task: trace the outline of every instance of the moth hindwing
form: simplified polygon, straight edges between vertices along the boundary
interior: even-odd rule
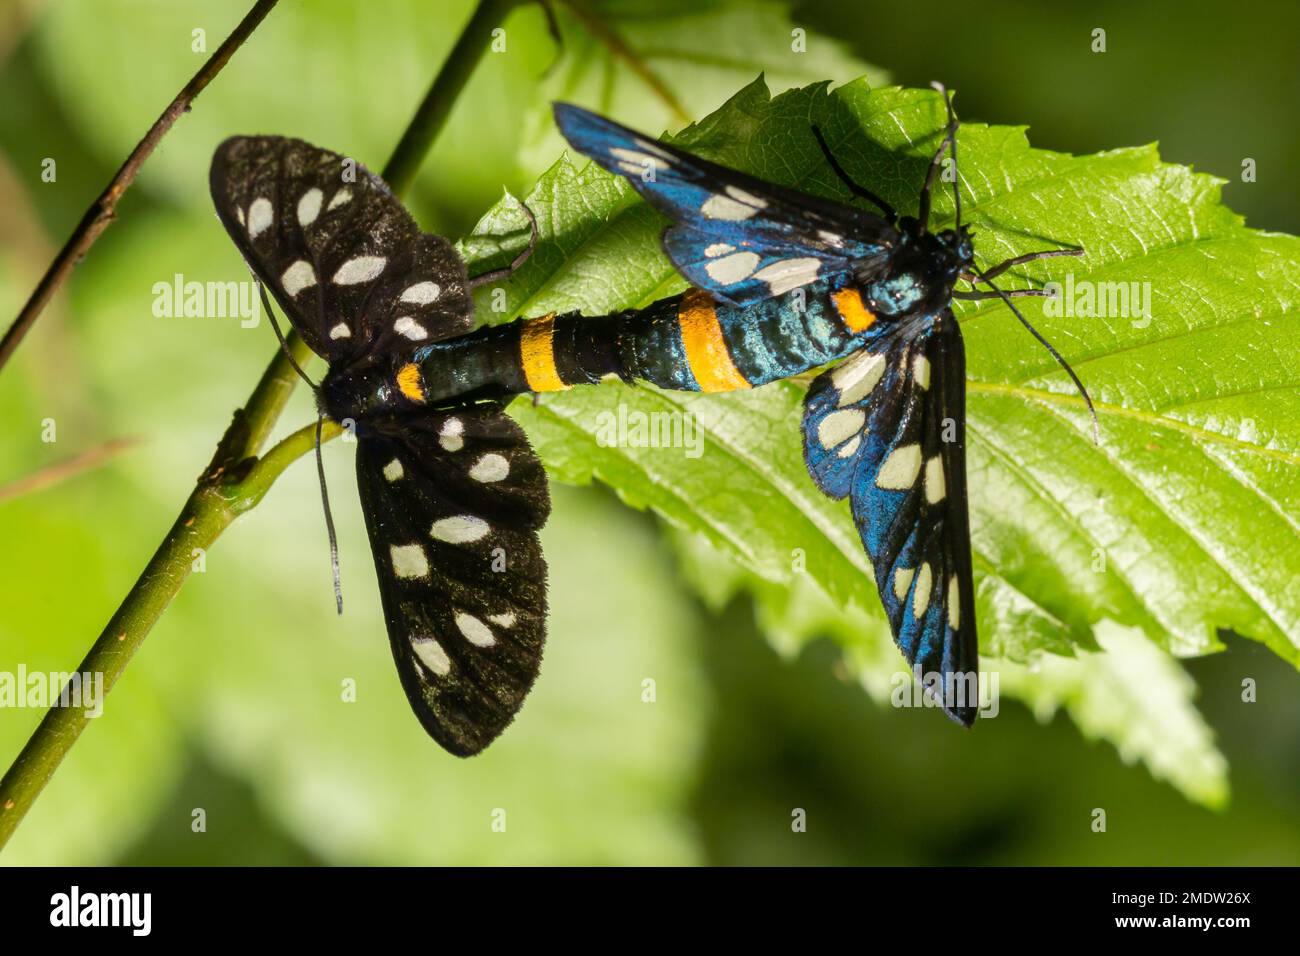
[[[458,755],[475,754],[495,738],[515,716],[537,675],[546,631],[546,567],[537,533],[550,511],[545,473],[518,426],[495,405],[484,405],[408,418],[374,421],[359,436],[357,463],[358,485],[374,558],[391,646],[402,685],[419,720],[440,745]]]
[[[978,713],[978,660],[965,469],[964,401],[965,385],[964,349],[955,318],[947,311],[913,320],[913,326],[879,339],[838,367],[818,376],[806,395],[803,430],[805,458],[810,473],[821,489],[833,498],[849,497],[853,519],[873,567],[879,594],[898,646],[924,686],[928,682],[953,718],[968,726]]]

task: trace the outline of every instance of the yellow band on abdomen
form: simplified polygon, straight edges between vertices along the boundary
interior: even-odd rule
[[[857,289],[849,286],[832,294],[832,300],[846,327],[856,333],[864,331],[876,321],[876,316],[866,308]]]
[[[684,295],[679,306],[678,319],[687,360],[696,381],[703,392],[718,392],[749,388],[750,384],[736,368],[727,349],[722,330],[717,318],[714,303],[707,294],[699,290],[691,290]]]
[[[553,314],[524,322],[521,334],[521,363],[529,389],[533,392],[542,392],[566,390],[570,387],[563,382],[556,367],[553,341],[554,331]]]

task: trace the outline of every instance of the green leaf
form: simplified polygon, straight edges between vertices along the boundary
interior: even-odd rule
[[[1086,258],[1038,262],[1009,276],[1008,286],[1047,281],[1150,283],[1150,316],[1052,315],[1036,299],[1024,312],[1075,366],[1094,394],[1101,421],[1101,445],[1092,444],[1089,417],[1067,377],[999,302],[960,306],[968,353],[969,478],[982,653],[1026,664],[1042,653],[1097,649],[1094,629],[1103,619],[1139,629],[1154,643],[1180,656],[1219,650],[1218,629],[1232,628],[1300,664],[1299,508],[1300,408],[1299,328],[1294,317],[1300,247],[1295,238],[1250,230],[1218,201],[1219,181],[1160,161],[1153,146],[1078,157],[1031,148],[1022,129],[968,124],[960,132],[963,207],[983,264],[1066,241],[1084,246]],[[569,482],[604,481],[629,502],[696,533],[764,581],[787,586],[798,553],[807,578],[836,603],[879,617],[879,604],[846,506],[822,497],[805,474],[798,435],[802,386],[787,382],[746,393],[705,396],[611,383],[542,397],[538,406],[514,406],[555,477]],[[903,211],[911,211],[943,123],[943,103],[934,93],[852,83],[829,92],[823,84],[770,97],[760,79],[675,141],[702,155],[784,184],[846,200],[808,131],[818,121],[844,165]],[[482,311],[496,321],[555,310],[596,314],[645,304],[685,287],[658,248],[662,221],[620,180],[565,158],[545,174],[527,200],[542,225],[539,253]],[[602,423],[621,413],[671,413],[699,426],[701,450],[602,444]],[[498,260],[522,241],[521,216],[509,200],[488,215],[464,248],[469,258]],[[951,221],[951,195],[935,197],[939,224]]]
[[[1145,639],[1139,631],[1101,621],[1096,630],[1104,653],[1080,652],[1074,660],[1046,654],[1029,667],[1003,661],[995,665],[1003,693],[1023,699],[1044,722],[1062,707],[1087,737],[1113,742],[1126,762],[1141,760],[1156,778],[1166,780],[1192,800],[1214,809],[1224,809],[1228,800],[1227,762],[1214,744],[1212,733],[1191,702],[1196,686],[1175,660]]]
[[[805,574],[795,574],[787,584],[776,584],[760,577],[725,556],[702,536],[677,529],[669,529],[684,575],[713,611],[720,611],[736,596],[746,592],[753,596],[758,625],[773,647],[787,659],[796,657],[810,642],[821,637],[830,637],[841,651],[847,666],[859,679],[864,688],[876,703],[888,704],[896,674],[904,670],[885,617],[853,608],[836,607]]]
[[[986,689],[999,698],[993,717],[1007,698],[1023,701],[1044,723],[1062,709],[1087,737],[1111,742],[1126,762],[1141,761],[1157,779],[1166,780],[1191,801],[1220,810],[1228,799],[1227,762],[1214,743],[1212,733],[1192,702],[1195,686],[1178,662],[1143,638],[1139,632],[1102,621],[1097,628],[1105,653],[1081,651],[1069,658],[1039,652],[1029,666],[986,656],[984,662]],[[841,649],[845,666],[878,705],[892,704],[901,681],[910,681],[884,618],[857,610],[836,608],[804,575],[796,575],[787,586],[763,580],[720,554],[699,536],[675,529],[671,534],[685,575],[713,609],[719,610],[740,592],[753,595],[758,623],[773,645],[787,657],[794,657],[816,638],[829,638]]]
[[[801,27],[790,17],[788,3],[757,0],[574,0],[555,4],[556,18],[564,43],[557,61],[537,88],[527,117],[521,165],[531,177],[550,165],[564,144],[551,119],[551,104],[557,100],[573,102],[654,133],[707,115],[760,71],[772,89],[782,90],[821,80],[845,81],[866,73],[874,84],[884,82],[886,75],[850,55],[844,44]]]

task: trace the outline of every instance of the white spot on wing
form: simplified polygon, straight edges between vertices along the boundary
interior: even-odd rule
[[[351,285],[367,282],[372,280],[381,274],[386,265],[387,258],[378,256],[359,256],[344,262],[335,273],[332,280],[336,285]]]
[[[310,263],[305,260],[297,260],[282,274],[281,283],[286,293],[292,298],[305,288],[315,285],[317,281],[315,273]]]
[[[240,207],[236,207],[236,217],[240,225],[245,225],[246,221],[244,210]]]
[[[418,544],[390,546],[390,556],[394,574],[399,578],[407,579],[428,577],[429,567],[427,557],[422,546]]]
[[[340,322],[330,329],[329,336],[331,340],[334,340],[351,337],[351,333],[349,328],[344,322]]]
[[[415,284],[405,289],[400,298],[403,303],[427,304],[436,300],[440,294],[441,288],[437,283],[430,281]]]
[[[876,476],[876,488],[883,488],[899,492],[904,492],[916,483],[920,470],[920,445],[905,445],[891,451]]]
[[[835,369],[831,376],[832,383],[840,392],[838,403],[839,407],[855,404],[867,396],[879,382],[885,371],[886,360],[883,354],[864,353]]]
[[[404,469],[399,459],[393,458],[383,469],[383,475],[390,483],[404,478]]]
[[[459,611],[455,616],[455,623],[465,638],[477,647],[490,647],[496,643],[495,637],[489,628],[480,620],[472,615]]]
[[[927,502],[933,505],[942,501],[946,493],[946,485],[941,456],[933,456],[926,462],[925,475],[925,495]]]
[[[845,459],[851,458],[857,452],[862,440],[860,435],[855,435],[852,439],[844,444],[837,452],[838,457]]]
[[[448,543],[459,544],[471,543],[479,540],[488,534],[490,528],[486,521],[473,515],[460,515],[441,519],[433,523],[430,533],[434,539]]]
[[[896,598],[900,603],[905,599],[915,573],[915,569],[903,567],[900,567],[895,570],[893,582],[893,590]]]
[[[959,599],[960,595],[957,577],[954,573],[950,578],[947,601],[948,607],[948,621],[952,630],[958,630],[960,623],[960,612]]]
[[[669,164],[663,159],[646,152],[640,152],[620,147],[611,147],[609,151],[614,158],[619,161],[619,165],[626,170],[635,174],[641,173],[648,169],[663,170],[668,168]]]
[[[327,207],[327,212],[332,211],[341,206],[347,203],[351,200],[351,191],[345,187],[336,192],[330,201]]]
[[[489,453],[480,458],[469,471],[470,478],[483,483],[493,483],[505,479],[509,473],[509,461],[503,456],[496,453]]]
[[[273,221],[273,208],[271,202],[264,197],[257,199],[251,204],[248,215],[248,233],[251,238],[255,238],[272,225]]]
[[[313,187],[303,194],[299,201],[297,208],[297,216],[299,224],[304,227],[313,223],[319,214],[323,200],[323,192],[318,188]]]
[[[397,319],[394,323],[393,327],[396,332],[413,341],[419,341],[427,338],[427,330],[412,318],[404,316]]]
[[[514,612],[507,612],[501,614],[493,615],[488,618],[490,622],[504,628],[510,628],[515,624],[516,618]]]
[[[773,295],[780,295],[793,289],[815,281],[821,264],[819,259],[808,257],[777,261],[754,274],[754,278],[767,282]]]
[[[913,375],[914,379],[921,389],[925,390],[929,388],[931,369],[929,361],[925,355],[916,355],[913,366]]]
[[[658,144],[638,137],[634,141],[635,145],[640,149],[666,159],[672,159],[671,155]]]
[[[705,256],[709,258],[714,258],[734,251],[735,246],[725,243],[713,243],[706,247],[704,251]]]
[[[913,615],[915,619],[921,619],[925,613],[929,605],[932,580],[932,571],[928,562],[921,565],[917,575],[916,587],[913,593]]]
[[[701,213],[708,219],[724,221],[742,221],[755,215],[759,210],[753,206],[745,204],[725,195],[713,195],[701,206]]]
[[[451,668],[451,662],[445,651],[437,641],[428,637],[412,637],[410,641],[412,649],[423,665],[438,676],[444,676],[448,674]]]
[[[729,285],[736,283],[750,276],[761,260],[759,255],[751,252],[739,252],[709,262],[706,266],[706,271],[710,277],[720,284]]]
[[[907,490],[913,486],[921,467],[921,456],[920,445],[910,444],[896,448],[887,458],[877,474],[876,484],[879,488],[891,490]]]
[[[453,417],[447,419],[441,427],[439,434],[439,443],[444,450],[451,452],[459,451],[464,445],[463,434],[465,424],[458,418]]]
[[[824,448],[830,449],[846,441],[860,432],[866,420],[866,413],[860,409],[842,409],[830,413],[818,425],[818,438]]]

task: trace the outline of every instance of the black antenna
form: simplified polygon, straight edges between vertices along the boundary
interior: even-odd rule
[[[340,570],[336,532],[329,503],[322,453],[322,432],[324,416],[320,415],[317,420],[315,434],[315,454],[322,501],[330,549],[333,581],[337,609],[340,616],[343,611]],[[295,371],[315,393],[320,387],[309,378],[295,359],[279,327],[263,284],[254,276],[260,297],[283,353]]]
[[[1044,336],[1035,329],[1013,303],[1011,297],[998,287],[985,275],[976,269],[975,271],[980,280],[989,285],[1007,305],[1019,320],[1028,330],[1047,350],[1061,367],[1068,373],[1084,400],[1092,419],[1095,444],[1100,445],[1099,421],[1092,401],[1087,390],[1080,379],[1068,363]]]
[[[1083,249],[1069,248],[1029,254],[1006,260],[984,273],[972,265],[971,270],[977,279],[988,285],[997,297],[1001,298],[1021,323],[1046,349],[1070,377],[1083,398],[1092,419],[1095,444],[1100,445],[1099,420],[1089,393],[1073,369],[1048,340],[1032,326],[1012,301],[1013,296],[1023,297],[1049,295],[1045,290],[1021,290],[1008,294],[993,283],[992,279],[1013,266],[1038,259],[1060,256],[1083,255]],[[949,145],[954,169],[953,187],[956,228],[961,226],[961,204],[957,170],[957,140],[955,134],[959,124],[953,109],[950,94],[942,83],[935,81],[930,85],[944,97],[948,118],[947,133],[932,161],[922,195],[922,227],[928,222],[930,192],[945,145]],[[992,298],[988,294],[974,293],[955,293],[954,297],[966,299]]]
[[[283,353],[297,374],[315,393],[319,386],[309,378],[295,359],[288,347],[286,339],[281,331],[263,285],[255,276],[254,281],[257,286],[259,294],[270,323],[273,329]]]
[[[892,206],[873,192],[852,179],[839,163],[830,148],[819,126],[813,123],[811,130],[825,158],[835,174],[852,194],[876,205],[891,223],[897,221],[897,214]]]
[[[955,135],[958,124],[950,104],[947,105],[949,120],[945,135],[932,159],[921,194],[918,215],[918,219],[923,233],[928,227],[928,222],[931,205],[931,194],[934,181],[940,167],[942,156],[950,144],[955,144]],[[942,86],[937,83],[933,85],[938,89],[946,94]]]
[[[338,614],[342,616],[343,608],[337,539],[329,502],[323,462],[321,438],[324,416],[320,415],[317,420],[315,435],[315,452],[323,506],[329,542],[333,583]]]
[[[951,95],[942,83],[935,81],[930,85],[944,97],[947,113],[949,134],[951,141],[950,150],[953,166],[953,189],[955,208],[955,228],[960,229],[961,223],[961,204],[958,178],[957,138],[955,134],[958,126],[951,100]]]
[[[484,273],[469,280],[470,290],[509,276],[526,262],[534,252],[538,242],[539,231],[536,217],[526,203],[520,202],[520,206],[529,220],[531,232],[528,246],[513,260],[509,266]]]

